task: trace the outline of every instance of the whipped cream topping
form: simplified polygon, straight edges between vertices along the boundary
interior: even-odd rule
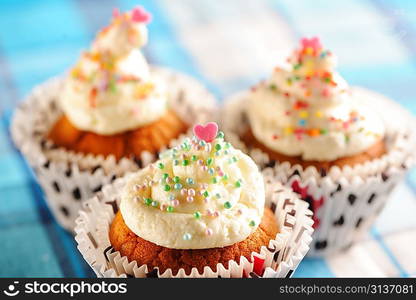
[[[364,151],[384,136],[385,129],[381,119],[373,112],[362,105],[360,96],[352,93],[346,81],[335,71],[336,65],[336,57],[329,51],[322,48],[318,38],[302,39],[300,48],[295,50],[287,60],[287,64],[277,67],[269,80],[265,81],[254,87],[248,98],[247,112],[253,133],[256,138],[270,149],[289,156],[300,156],[305,160],[330,161],[343,157],[354,155]]]
[[[162,83],[152,78],[147,62],[138,48],[144,46],[147,42],[147,30],[145,24],[151,18],[142,8],[138,7],[129,12],[123,13],[116,12],[110,25],[99,32],[94,40],[90,49],[82,54],[79,60],[66,79],[60,99],[64,113],[77,128],[103,135],[110,135],[141,127],[158,120],[167,110],[167,96]]]
[[[263,215],[265,196],[263,179],[257,167],[251,158],[224,141],[223,133],[219,132],[216,138],[210,142],[195,137],[186,139],[181,145],[163,153],[159,161],[133,175],[125,187],[122,196],[120,210],[127,226],[136,234],[142,238],[161,246],[178,249],[202,249],[229,246],[245,239],[257,229]]]

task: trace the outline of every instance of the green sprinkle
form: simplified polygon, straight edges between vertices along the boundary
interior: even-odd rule
[[[271,84],[269,87],[271,90],[276,91],[277,90],[277,86],[275,84]]]
[[[164,169],[164,164],[163,163],[159,163],[158,166],[159,169]]]
[[[203,140],[200,140],[199,144],[201,145],[199,146],[205,146],[206,144],[207,143]]]
[[[204,197],[208,197],[209,196],[209,192],[208,191],[204,191],[203,195]]]
[[[163,175],[163,179],[166,180],[169,176],[169,174],[168,173],[164,173]]]
[[[221,131],[219,131],[217,135],[217,138],[224,138],[224,133]]]
[[[211,181],[212,181],[213,184],[217,183],[218,181],[216,177],[213,177]]]
[[[212,164],[213,163],[213,159],[212,158],[208,158],[207,160],[207,164],[208,166]]]
[[[296,70],[300,68],[301,66],[301,64],[297,64],[293,66],[294,70]]]
[[[159,203],[156,201],[152,201],[151,205],[154,207],[158,207]]]
[[[220,144],[216,144],[215,147],[215,149],[218,150],[216,151],[221,150],[221,145]]]
[[[326,129],[321,129],[320,132],[323,136],[324,135],[328,133],[328,130]]]
[[[254,227],[256,224],[257,223],[253,220],[252,219],[249,223],[249,227],[250,226]]]
[[[191,160],[193,161],[195,161],[199,158],[195,155],[192,155]]]
[[[183,166],[188,166],[189,164],[189,160],[185,159],[184,159],[182,163]]]
[[[225,173],[222,177],[222,181],[223,179],[225,181],[229,179],[229,176],[226,174]]]
[[[164,187],[164,191],[168,192],[168,191],[172,190],[171,189],[170,185],[165,185]]]
[[[109,85],[110,91],[114,93],[116,92],[116,85],[114,81],[111,81]]]
[[[198,211],[197,210],[194,214],[194,216],[196,219],[200,219],[201,217],[201,213]]]
[[[224,203],[224,207],[227,209],[230,209],[232,205],[231,204],[229,201],[227,201]]]
[[[227,142],[225,144],[225,148],[228,149],[231,147],[231,143]]]
[[[151,204],[153,200],[150,198],[146,198],[145,197],[144,202],[146,205],[151,205]]]
[[[233,155],[232,160],[233,162],[237,162],[238,159],[234,156]]]
[[[173,178],[173,180],[175,183],[179,183],[180,181],[180,177],[176,176]]]
[[[240,188],[241,186],[241,182],[242,181],[238,180],[235,182],[235,186],[236,188]]]
[[[174,210],[173,206],[168,206],[166,209],[167,212],[173,212]]]

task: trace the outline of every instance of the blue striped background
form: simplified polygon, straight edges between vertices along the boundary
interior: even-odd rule
[[[41,191],[24,160],[11,142],[8,129],[13,108],[35,86],[50,77],[62,73],[75,61],[82,49],[87,47],[96,30],[107,23],[113,7],[119,7],[123,10],[131,9],[138,1],[119,0],[102,1],[96,0],[45,0],[41,1],[1,0],[0,5],[0,206],[0,237],[3,243],[0,259],[0,277],[36,276],[47,277],[86,277],[94,275],[78,253],[72,237],[57,225],[47,208]],[[340,71],[350,82],[374,89],[395,99],[416,114],[415,88],[416,76],[416,1],[395,1],[378,0],[360,1],[310,1],[264,0],[268,8],[272,10],[289,25],[296,37],[319,34],[347,63],[340,65]],[[148,0],[138,2],[153,14],[154,20],[149,26],[150,42],[145,51],[149,61],[185,72],[200,80],[219,98],[227,96],[227,92],[216,84],[200,69],[195,57],[183,43],[175,26],[176,19],[166,8],[167,3],[163,0],[154,1]],[[300,277],[331,277],[337,275],[326,259],[305,259],[294,275]],[[384,232],[377,224],[370,233],[370,238],[377,243],[396,270],[394,276],[416,275],[409,274],[385,240]],[[252,78],[235,78],[233,89],[243,89]],[[416,184],[416,175],[414,171],[408,178],[408,185],[415,190]],[[343,22],[330,22],[334,11],[343,16]],[[359,49],[347,52],[342,49],[349,49],[349,42],[361,45]],[[205,0],[197,0],[207,7],[207,17],[216,18],[209,13],[210,6]],[[353,16],[366,15],[366,23],[360,23]],[[389,57],[387,61],[375,61],[377,55]],[[355,63],[357,57],[369,58]]]

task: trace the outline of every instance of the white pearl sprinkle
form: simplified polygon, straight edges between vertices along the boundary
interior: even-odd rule
[[[172,201],[172,206],[176,207],[177,206],[180,204],[179,201],[180,200],[175,199],[173,200]]]

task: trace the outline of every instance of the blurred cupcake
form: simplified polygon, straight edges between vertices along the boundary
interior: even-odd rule
[[[253,87],[250,92],[239,94],[229,101],[224,113],[224,127],[238,141],[238,145],[250,153],[261,167],[269,183],[277,179],[291,187],[309,202],[314,212],[316,244],[310,254],[327,254],[349,246],[356,237],[370,225],[383,206],[391,190],[403,175],[410,165],[415,144],[414,134],[409,130],[414,124],[413,118],[396,104],[380,95],[360,88],[350,88],[344,79],[335,71],[336,59],[333,53],[323,48],[318,38],[302,39],[300,48],[295,50],[283,66],[276,67],[271,78]],[[400,116],[401,124],[397,124],[397,116]]]
[[[58,220],[66,229],[72,229],[81,201],[89,198],[105,184],[130,171],[143,167],[155,160],[161,150],[175,143],[176,139],[183,135],[194,122],[203,120],[215,105],[215,100],[202,86],[187,76],[168,70],[149,66],[139,49],[147,43],[147,32],[146,25],[150,20],[150,15],[139,6],[130,12],[122,13],[115,11],[110,25],[101,30],[97,35],[89,50],[84,52],[77,63],[65,77],[53,79],[35,89],[15,114],[12,129],[14,140],[34,169],[47,196],[49,204]]]
[[[266,204],[263,179],[255,163],[246,155],[224,140],[224,133],[218,132],[216,123],[209,123],[205,126],[197,125],[194,129],[196,136],[186,139],[178,146],[163,153],[157,162],[106,187],[94,198],[86,202],[85,210],[77,220],[76,237],[80,251],[99,276],[172,277],[255,277],[259,276],[274,277],[283,277],[291,274],[306,253],[311,240],[312,224],[311,214],[305,202],[298,199],[289,191],[282,188],[275,191]]]

